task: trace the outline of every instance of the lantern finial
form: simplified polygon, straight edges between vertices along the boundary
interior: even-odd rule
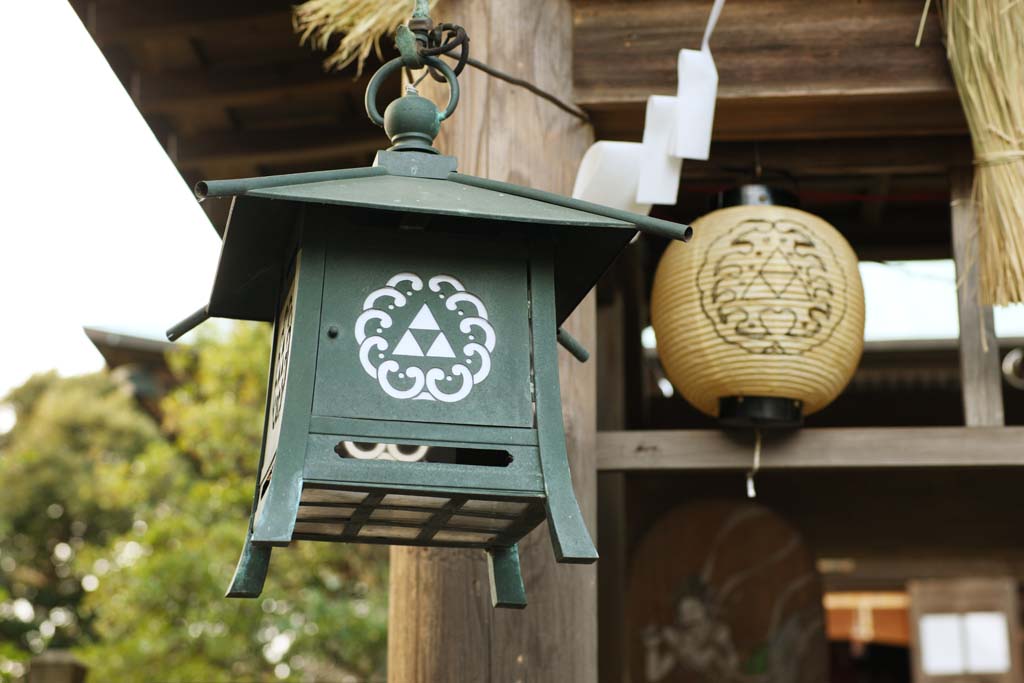
[[[419,95],[414,86],[407,86],[405,94],[400,98],[389,103],[382,117],[377,107],[376,99],[381,83],[393,72],[403,67],[403,59],[399,57],[388,62],[375,73],[367,87],[365,105],[368,117],[375,124],[383,127],[392,143],[391,151],[414,151],[438,153],[432,144],[440,129],[440,123],[452,115],[459,101],[459,88],[456,76],[452,69],[438,57],[423,57],[424,64],[438,69],[449,85],[449,101],[444,110],[439,112],[432,101]]]

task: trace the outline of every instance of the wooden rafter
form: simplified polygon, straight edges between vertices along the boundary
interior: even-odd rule
[[[343,95],[356,93],[361,95],[368,78],[353,79],[351,75],[327,75],[314,60],[254,67],[223,69],[186,69],[163,72],[139,73],[135,77],[138,83],[136,104],[144,114],[185,114],[220,108],[270,104],[296,97],[306,97],[328,94]]]
[[[215,3],[204,0],[179,0],[175,2],[165,2],[150,0],[96,0],[90,3],[77,2],[79,12],[97,43],[103,48],[115,44],[130,44],[148,40],[167,41],[185,38],[214,40],[228,33],[240,34],[279,31],[291,23],[291,9],[289,3],[278,0],[219,0]]]
[[[299,161],[312,162],[328,159],[363,157],[389,145],[382,131],[367,122],[352,125],[321,126],[280,130],[274,129],[233,133],[219,132],[180,138],[177,143],[177,167],[183,170],[194,169],[198,167],[240,164],[267,165],[295,163]]]
[[[777,140],[760,142],[755,146],[752,142],[714,142],[709,161],[686,160],[683,172],[686,179],[717,178],[736,174],[722,169],[754,169],[755,159],[765,168],[782,169],[796,176],[946,175],[951,168],[971,163],[970,139],[965,135],[924,137],[882,137],[871,139],[848,138],[844,139],[784,141]]]

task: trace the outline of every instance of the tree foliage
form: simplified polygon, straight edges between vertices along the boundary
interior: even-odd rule
[[[228,600],[223,597],[244,539],[254,488],[264,407],[268,333],[261,325],[238,325],[224,338],[203,336],[189,349],[175,352],[168,360],[180,383],[162,402],[163,425],[156,425],[106,373],[67,379],[49,375],[35,377],[8,397],[18,416],[16,426],[0,444],[0,482],[16,482],[17,495],[0,496],[0,676],[4,676],[2,662],[45,647],[73,645],[95,680],[142,681],[356,681],[382,678],[386,632],[386,555],[376,547],[301,542],[275,552],[264,595],[256,600]],[[28,622],[25,601],[33,608]]]

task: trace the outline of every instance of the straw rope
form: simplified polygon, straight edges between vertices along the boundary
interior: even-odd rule
[[[324,60],[324,68],[330,70],[340,70],[354,62],[358,62],[358,71],[361,72],[372,51],[381,59],[380,39],[385,36],[393,34],[397,27],[409,19],[412,3],[407,1],[361,0],[307,0],[293,8],[293,25],[296,33],[300,34],[300,42],[319,50],[328,50],[333,37],[342,36],[337,48]],[[436,6],[438,0],[429,0],[430,7]]]
[[[981,300],[987,305],[1003,305],[1024,301],[1024,0],[985,0],[969,1],[939,0],[938,5],[943,24],[947,55],[971,134],[975,157],[975,173],[972,197],[975,204],[978,226],[978,259]]]
[[[862,352],[864,317],[863,292],[854,252],[838,232],[826,222],[801,210],[775,206],[740,206],[716,211],[694,222],[694,238],[689,244],[671,243],[657,266],[650,309],[659,353],[666,374],[683,397],[701,411],[717,417],[719,398],[731,396],[765,396],[803,400],[805,415],[821,409],[836,397],[852,378]]]

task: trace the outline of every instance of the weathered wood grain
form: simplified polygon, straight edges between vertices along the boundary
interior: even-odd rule
[[[90,2],[74,1],[75,5],[97,43],[102,47],[113,44],[135,44],[145,41],[168,42],[182,38],[205,38],[219,40],[232,33],[244,35],[276,30],[291,23],[291,11],[288,5],[277,0],[223,0],[213,3],[202,0],[181,0],[171,3],[154,0],[94,0]]]
[[[621,683],[625,674],[626,649],[625,620],[625,601],[627,562],[625,475],[617,472],[599,475],[597,491],[597,544],[601,559],[598,565],[598,680],[604,683]],[[621,285],[631,266],[640,262],[629,254],[620,258],[598,287],[597,330],[597,425],[599,429],[622,429],[626,427],[626,347],[625,294]],[[601,306],[602,292],[606,301]]]
[[[686,160],[683,169],[683,178],[691,179],[731,177],[724,169],[753,169],[756,160],[766,168],[783,169],[799,177],[874,176],[883,174],[896,176],[913,175],[945,175],[954,167],[970,163],[972,154],[969,137],[965,136],[906,137],[867,139],[821,139],[801,141],[763,141],[756,144],[749,142],[716,142],[712,144],[709,161]]]
[[[388,677],[399,682],[492,681],[593,681],[597,679],[597,621],[596,566],[556,565],[545,524],[521,542],[520,553],[529,603],[524,611],[492,610],[487,593],[486,565],[482,553],[455,553],[449,550],[392,549]],[[577,164],[592,137],[590,128],[531,94],[468,68],[461,77],[462,99],[454,117],[445,126],[437,145],[444,153],[458,155],[460,171],[564,193],[570,192]],[[571,15],[568,0],[514,0],[495,4],[484,0],[454,0],[440,4],[432,11],[435,21],[458,21],[473,39],[473,56],[551,90],[565,92],[571,88]],[[581,365],[563,351],[559,358],[564,417],[575,491],[593,535],[596,515],[596,472],[593,459],[596,420],[594,360]],[[595,303],[591,294],[568,321],[568,330],[588,348],[595,347]],[[422,89],[437,100],[447,96],[432,85]]]
[[[387,146],[387,138],[369,122],[361,122],[344,127],[335,125],[301,127],[272,130],[263,130],[228,133],[221,131],[177,137],[172,156],[182,172],[234,165],[260,165],[267,166],[300,162],[308,164],[341,158],[358,158],[365,166],[367,159],[377,150]]]
[[[965,125],[941,43],[937,18],[931,16],[920,48],[913,47],[922,5],[918,0],[730,0],[723,11],[710,45],[720,77],[715,129],[715,139],[818,138],[906,134],[923,135],[965,131]],[[578,102],[594,114],[598,135],[606,138],[608,129],[642,126],[643,104],[650,94],[674,94],[676,86],[676,57],[680,48],[698,49],[711,2],[692,0],[657,0],[642,2],[578,0],[574,14],[574,78]]]
[[[971,196],[972,176],[971,168],[954,169],[951,175],[951,216],[953,253],[956,266],[961,383],[965,422],[968,427],[999,426],[1004,425],[1004,414],[1000,358],[992,308],[980,303],[979,276],[977,267],[978,251],[978,226]]]
[[[888,428],[807,428],[792,432],[765,432],[762,465],[763,470],[809,468],[905,468],[977,466],[981,467],[1018,466],[1024,464],[1024,427],[961,428],[957,427]],[[712,430],[600,431],[597,437],[598,471],[683,470],[742,470],[749,469],[753,450],[753,437],[750,433]]]
[[[293,99],[313,99],[324,96],[361,98],[369,79],[368,74],[356,79],[350,74],[325,74],[321,65],[311,60],[275,64],[222,68],[193,68],[162,71],[136,71],[118,75],[125,84],[137,86],[129,91],[143,115],[164,114],[168,115],[199,114],[206,110],[281,104]],[[387,142],[382,136],[379,142]]]

